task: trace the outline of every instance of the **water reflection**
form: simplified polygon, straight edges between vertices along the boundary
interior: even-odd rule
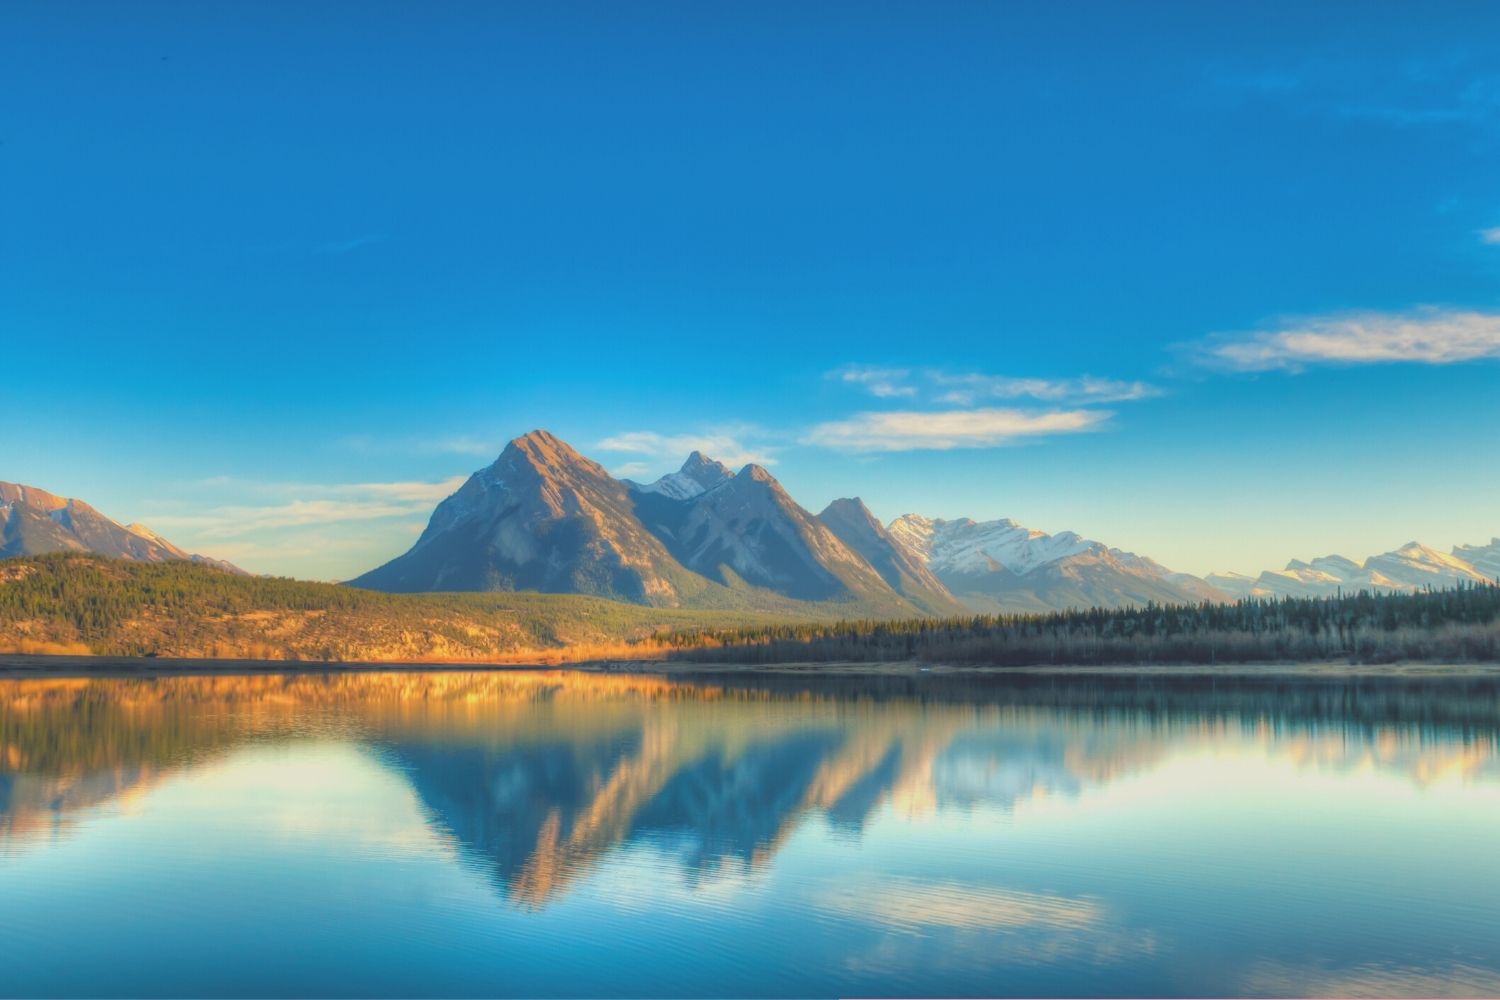
[[[762,866],[811,814],[855,837],[883,807],[908,818],[940,810],[1011,809],[1047,797],[1072,798],[1185,753],[1251,747],[1305,770],[1394,773],[1419,786],[1445,780],[1496,781],[1500,686],[1494,681],[1216,679],[1195,685],[1149,678],[803,678],[672,679],[557,672],[516,672],[9,681],[0,684],[0,834],[13,850],[32,839],[64,836],[73,817],[103,804],[137,798],[168,777],[261,742],[334,738],[364,745],[411,785],[435,827],[514,904],[543,908],[616,847],[643,842],[665,845],[688,871]],[[822,905],[911,925],[934,919],[1080,921],[1095,911],[1091,903],[894,883],[838,893]]]
[[[1500,827],[1500,683],[1493,675],[1454,679],[1092,676],[647,676],[520,671],[0,681],[0,939],[8,945],[0,995],[1120,995],[1493,993],[1500,980],[1500,867],[1493,863],[1493,830]]]

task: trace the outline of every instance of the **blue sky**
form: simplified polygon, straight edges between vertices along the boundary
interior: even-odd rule
[[[9,3],[0,44],[0,339],[9,376],[0,419],[0,476],[87,499],[118,520],[141,520],[182,544],[264,572],[347,578],[405,549],[454,480],[489,462],[510,436],[545,426],[616,471],[648,478],[676,466],[693,445],[731,461],[764,460],[807,507],[857,493],[880,515],[1007,516],[1047,531],[1073,529],[1188,571],[1256,570],[1333,550],[1359,558],[1416,539],[1443,548],[1500,534],[1500,8],[1481,4],[829,4],[62,4]]]

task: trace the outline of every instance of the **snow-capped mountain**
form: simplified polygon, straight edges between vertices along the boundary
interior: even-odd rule
[[[109,518],[82,500],[60,497],[35,487],[0,481],[0,558],[68,551],[89,552],[120,559],[157,563],[178,560],[195,562],[237,574],[243,572],[227,562],[186,552],[141,524],[123,525]]]
[[[727,465],[707,457],[695,449],[678,472],[666,474],[651,484],[643,485],[625,481],[641,492],[657,494],[676,500],[685,500],[699,496],[732,478],[734,473]]]
[[[1500,537],[1485,546],[1457,546],[1450,554],[1413,542],[1393,551],[1370,557],[1363,564],[1339,555],[1322,556],[1309,561],[1291,560],[1283,570],[1267,570],[1256,576],[1235,573],[1213,574],[1205,580],[1234,597],[1311,597],[1363,590],[1394,592],[1449,588],[1462,583],[1491,582],[1500,576]]]
[[[909,513],[892,521],[888,534],[915,554],[943,585],[966,605],[980,611],[1041,611],[1090,606],[1114,607],[1151,602],[1192,603],[1204,600],[1222,600],[1226,595],[1195,576],[1170,571],[1148,558],[1113,548],[1068,531],[1052,535],[1022,526],[1009,519],[981,522],[970,519],[940,520]]]
[[[1094,545],[1071,531],[1053,535],[1023,527],[1010,519],[979,522],[966,518],[949,521],[930,519],[917,514],[907,514],[895,519],[889,527],[891,535],[919,554],[931,570],[950,574],[985,573],[1002,566],[1020,575],[1038,566],[1086,551]]]
[[[1496,537],[1487,545],[1459,545],[1454,548],[1453,555],[1466,562],[1475,570],[1491,580],[1500,579],[1500,537]]]

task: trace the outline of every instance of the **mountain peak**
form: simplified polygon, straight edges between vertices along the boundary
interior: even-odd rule
[[[818,515],[819,519],[827,522],[832,518],[855,518],[872,526],[881,534],[885,534],[885,530],[860,497],[834,499],[829,503],[822,513]]]
[[[665,475],[654,482],[646,485],[631,484],[634,488],[646,493],[658,494],[676,500],[687,500],[701,495],[732,479],[734,474],[729,467],[704,455],[701,451],[694,450],[678,472]]]
[[[5,516],[0,516],[0,558],[58,552],[90,552],[112,558],[143,562],[192,561],[236,573],[244,572],[226,562],[188,553],[138,523],[125,526],[103,514],[84,501],[60,496],[26,485],[0,482],[0,508],[6,508]]]
[[[749,463],[742,468],[735,478],[773,485],[780,485],[769,471],[759,464]]]
[[[503,478],[505,468],[515,468],[518,463],[529,465],[536,474],[549,478],[558,473],[581,474],[590,479],[610,479],[602,466],[584,456],[566,442],[547,431],[538,429],[511,440],[492,467],[495,473]]]
[[[557,593],[581,593],[667,606],[681,603],[680,583],[695,585],[636,517],[633,485],[616,480],[603,468],[551,433],[538,429],[512,440],[491,467],[475,473],[456,492],[437,505],[424,531],[409,551],[351,581],[358,587],[398,592],[442,590],[481,591],[530,590]]]
[[[710,489],[733,476],[733,471],[724,463],[710,458],[698,450],[694,450],[687,459],[679,471],[680,475],[688,476],[706,489]]]
[[[505,452],[519,452],[532,458],[554,464],[559,461],[582,460],[582,456],[568,444],[545,430],[537,429],[512,439],[506,447]]]

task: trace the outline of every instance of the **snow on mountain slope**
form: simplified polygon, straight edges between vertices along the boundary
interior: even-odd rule
[[[1463,559],[1412,542],[1395,551],[1372,557],[1365,562],[1365,572],[1377,574],[1395,586],[1417,589],[1427,586],[1437,587],[1451,586],[1461,580],[1469,582],[1483,582],[1486,578]]]
[[[697,497],[731,479],[735,473],[723,463],[708,458],[696,449],[678,472],[667,474],[652,483],[643,485],[625,481],[641,492],[662,495],[675,500],[685,500]]]
[[[1090,606],[1114,607],[1151,602],[1192,602],[1223,599],[1225,595],[1202,580],[1187,574],[1171,572],[1148,558],[1103,545],[1070,531],[1052,535],[1024,527],[1009,519],[985,522],[963,519],[949,521],[908,514],[894,520],[887,530],[893,539],[909,548],[957,598],[979,611],[1041,611]]]
[[[1455,547],[1453,554],[1466,562],[1476,571],[1491,581],[1500,578],[1500,537],[1496,537],[1487,545],[1461,545]]]
[[[1254,577],[1236,573],[1210,575],[1205,580],[1235,597],[1315,597],[1362,590],[1381,591],[1408,591],[1450,588],[1459,584],[1492,581],[1500,572],[1500,538],[1485,546],[1456,546],[1451,555],[1414,542],[1393,551],[1370,557],[1362,564],[1338,555],[1318,557],[1309,561],[1291,560],[1283,571],[1268,570]]]
[[[967,518],[951,521],[929,519],[917,514],[906,514],[893,521],[888,529],[893,537],[922,555],[929,569],[935,572],[974,573],[988,572],[1002,566],[1016,573],[1024,573],[1040,565],[1086,551],[1097,545],[1070,531],[1052,535],[1023,527],[1009,519],[979,522]]]

